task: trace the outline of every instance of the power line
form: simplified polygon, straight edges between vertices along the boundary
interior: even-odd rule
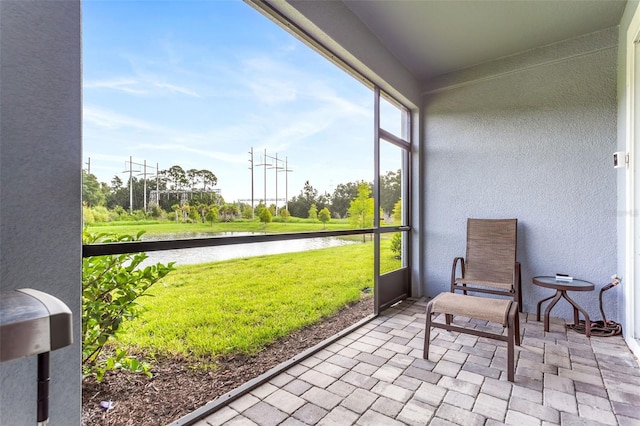
[[[252,212],[254,209],[254,167],[264,167],[263,171],[264,177],[264,199],[265,204],[269,201],[275,201],[276,211],[276,216],[278,213],[278,201],[282,201],[284,199],[278,197],[278,172],[285,172],[285,195],[284,202],[288,211],[288,177],[287,172],[291,172],[294,171],[288,168],[288,157],[285,157],[285,161],[278,157],[278,153],[275,153],[275,156],[268,155],[266,148],[265,150],[260,164],[255,164],[253,146],[249,152],[250,158],[249,158],[251,174],[251,200]],[[275,169],[275,198],[267,199],[267,169]],[[273,159],[274,163],[268,162]]]
[[[267,162],[267,154],[266,147],[264,151],[263,163],[255,165],[258,167],[264,167],[264,199],[268,198],[267,197],[267,177],[266,173],[267,167],[272,166],[272,164],[268,163]]]
[[[125,161],[125,169],[129,164],[129,169],[128,171],[126,170],[121,173],[129,173],[130,198],[130,209],[129,213],[132,214],[133,208],[133,164],[139,165],[141,164],[135,163],[132,160],[132,156],[130,156],[129,162]],[[140,172],[136,169],[136,173]]]

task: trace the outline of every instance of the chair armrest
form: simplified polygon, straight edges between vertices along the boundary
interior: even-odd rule
[[[458,263],[460,263],[461,272],[461,276],[464,277],[465,271],[465,262],[463,257],[456,257],[453,261],[451,276],[451,291],[453,292],[454,287],[456,278],[456,272]]]

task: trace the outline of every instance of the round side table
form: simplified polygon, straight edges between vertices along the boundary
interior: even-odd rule
[[[550,304],[546,307],[544,315],[544,331],[549,332],[549,316],[552,309],[561,298],[565,299],[573,306],[574,314],[574,324],[579,325],[579,316],[578,312],[582,313],[585,319],[585,333],[588,338],[591,334],[590,331],[591,325],[588,313],[573,300],[568,296],[567,291],[592,291],[595,287],[593,283],[584,280],[574,279],[571,281],[556,280],[556,278],[551,276],[537,276],[532,279],[534,285],[556,290],[555,295],[549,297],[539,301],[537,304],[537,321],[540,321],[541,304],[546,301],[553,299]]]

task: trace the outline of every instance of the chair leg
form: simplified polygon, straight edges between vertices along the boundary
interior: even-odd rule
[[[445,314],[445,321],[447,325],[450,325],[452,320],[453,315],[449,314]]]
[[[428,302],[426,312],[426,320],[424,344],[423,354],[423,358],[428,360],[430,341],[431,322],[432,316],[432,304]]]
[[[517,272],[517,276],[515,301],[518,303],[519,312],[523,312],[522,295],[522,289],[521,270],[520,265],[518,262],[516,266]]]
[[[517,308],[515,312],[515,345],[520,346],[521,344],[520,329],[520,325],[519,314],[520,308]]]
[[[508,316],[508,325],[507,358],[507,377],[509,382],[514,382],[515,367],[514,356],[514,344],[516,339],[516,335],[519,334],[516,323],[517,317],[518,306],[514,303],[511,307]]]

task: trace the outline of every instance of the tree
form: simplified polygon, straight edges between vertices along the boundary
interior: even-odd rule
[[[225,203],[225,204],[221,206],[219,211],[222,216],[224,220],[224,221],[229,222],[234,220],[238,213],[238,209],[236,204],[232,203]]]
[[[186,222],[189,217],[189,216],[191,209],[189,205],[186,204],[181,207],[182,217],[182,221],[185,222]]]
[[[129,203],[129,191],[128,187],[125,188],[122,181],[118,176],[114,176],[111,182],[111,186],[109,194],[105,198],[106,207],[110,209],[114,209],[118,206],[124,208],[128,207]]]
[[[194,203],[194,204],[189,206],[189,209],[188,218],[190,222],[195,223],[204,222],[204,217],[200,215],[200,210],[198,205]]]
[[[219,205],[225,203],[219,193],[214,192],[213,188],[217,183],[217,177],[211,171],[204,169],[200,170],[194,169],[185,170],[177,164],[168,169],[159,171],[156,179],[145,180],[132,177],[125,184],[120,177],[114,176],[111,182],[111,187],[103,183],[101,189],[105,200],[104,205],[110,209],[115,209],[117,205],[127,210],[142,209],[145,205],[144,200],[150,201],[151,191],[173,191],[168,193],[158,194],[157,204],[165,211],[170,212],[173,205],[186,202],[183,195],[189,193],[189,198],[188,202],[193,205],[200,204],[208,205],[215,203]],[[204,218],[205,213],[199,211]],[[133,193],[131,198],[131,189]]]
[[[187,180],[189,189],[195,189],[199,179],[198,176],[198,170],[196,169],[190,169],[185,172],[185,176]]]
[[[344,184],[339,184],[334,191],[331,198],[330,210],[339,218],[343,218],[347,216],[347,212],[350,205],[351,200],[357,197],[358,183],[356,182],[351,182]]]
[[[167,180],[170,185],[170,189],[175,190],[182,190],[187,186],[188,182],[187,176],[185,171],[179,165],[174,165],[168,169],[160,172]]]
[[[247,219],[252,219],[253,215],[253,210],[250,205],[246,204],[242,207],[242,218]]]
[[[260,201],[258,205],[254,207],[254,215],[255,217],[259,217],[260,211],[266,207],[263,201]]]
[[[204,191],[208,187],[212,187],[217,185],[217,177],[211,171],[204,169],[198,172],[198,174],[201,180],[203,187]]]
[[[312,204],[315,204],[317,208],[322,208],[328,205],[328,198],[326,194],[320,196],[318,192],[308,181],[306,181],[303,189],[298,196],[294,197],[288,201],[288,208],[292,216],[303,218],[308,216],[309,208],[310,210]]]
[[[113,191],[117,191],[122,188],[123,183],[122,182],[121,178],[116,175],[112,178],[111,185],[112,192]]]
[[[131,211],[138,209],[142,209],[144,205],[145,189],[144,180],[133,177],[127,180],[127,184],[123,184],[121,179],[115,175],[112,181],[112,189],[106,197],[106,207],[110,209],[114,209],[118,206]],[[146,187],[148,201],[149,199],[150,188]]]
[[[284,207],[280,209],[280,213],[279,213],[284,223],[285,221],[285,224],[290,217],[291,216],[289,212],[286,207]]]
[[[393,215],[394,223],[402,225],[402,199],[399,199],[395,204],[393,210]]]
[[[326,228],[326,224],[330,221],[331,217],[331,213],[329,209],[325,206],[318,214],[318,218],[323,224],[323,229],[325,229]]]
[[[93,207],[105,204],[105,196],[102,189],[101,185],[98,181],[96,176],[88,173],[82,170],[82,200],[83,204],[89,207]]]
[[[357,197],[351,201],[348,211],[349,222],[356,228],[365,228],[373,226],[374,202],[373,198],[369,196],[371,193],[368,182],[360,182],[358,185],[358,190]],[[365,240],[365,236],[363,233],[363,243]]]
[[[203,223],[205,222],[206,218],[206,214],[208,213],[209,209],[209,205],[203,203],[198,200],[194,200],[195,209],[198,211],[199,215],[199,220]]]
[[[175,214],[175,218],[176,222],[179,222],[179,219],[181,208],[179,204],[175,204],[171,206],[171,208],[174,212]]]
[[[308,218],[311,219],[315,224],[315,222],[318,218],[318,210],[316,205],[314,204],[312,204],[308,212]]]
[[[265,207],[264,207],[260,210],[259,214],[259,218],[262,223],[263,223],[265,228],[266,228],[267,224],[271,222],[272,220],[272,215],[269,209]]]
[[[380,176],[380,206],[387,215],[390,215],[396,202],[401,198],[401,170],[399,169],[396,171],[387,171],[385,175]]]
[[[213,228],[213,223],[218,221],[219,219],[219,207],[216,205],[210,205],[206,214],[205,218],[211,225]]]

